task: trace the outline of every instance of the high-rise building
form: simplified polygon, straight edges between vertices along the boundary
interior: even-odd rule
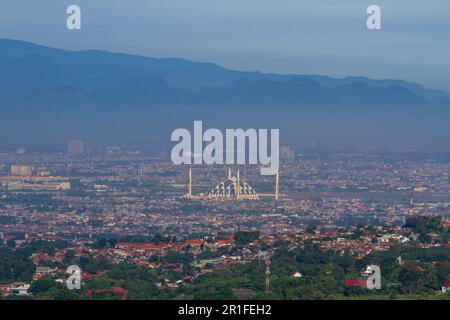
[[[83,154],[84,152],[84,142],[80,140],[73,140],[68,142],[68,153],[71,154]]]
[[[295,157],[295,153],[294,150],[289,147],[283,147],[283,145],[280,149],[280,151],[281,155],[280,155],[282,160],[293,161]]]
[[[30,166],[22,165],[12,165],[10,171],[11,175],[16,176],[31,176],[32,174],[32,169]]]

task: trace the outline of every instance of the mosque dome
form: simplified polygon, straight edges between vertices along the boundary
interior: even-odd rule
[[[231,171],[229,171],[228,178],[218,184],[209,192],[208,197],[211,198],[227,198],[250,199],[258,199],[258,193],[247,183],[240,180],[239,175],[239,171],[237,177],[231,175]]]

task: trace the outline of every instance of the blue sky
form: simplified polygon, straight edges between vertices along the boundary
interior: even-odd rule
[[[205,0],[38,0],[0,0],[0,38],[18,39],[66,49],[101,49],[157,57],[179,57],[198,61],[213,62],[233,69],[285,73],[321,74],[339,77],[350,75],[362,75],[377,79],[390,78],[409,80],[421,83],[427,87],[444,89],[450,92],[450,0],[444,0]],[[76,4],[82,8],[82,31],[70,31],[65,28],[66,6]],[[366,27],[366,8],[371,4],[378,4],[382,10],[382,31],[369,31]]]

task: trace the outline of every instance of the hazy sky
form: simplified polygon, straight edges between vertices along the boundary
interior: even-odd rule
[[[416,81],[428,87],[445,89],[450,92],[450,0],[221,0],[4,0],[0,0],[0,37],[30,41],[54,47],[79,50],[86,49],[100,49],[145,55],[155,57],[179,57],[198,61],[213,62],[233,69],[283,73],[322,74],[338,77],[350,75],[362,75],[374,78],[392,78]],[[82,10],[82,31],[70,31],[66,29],[66,7],[71,4],[78,4]],[[378,4],[382,10],[382,30],[370,31],[366,28],[366,8],[371,4]]]

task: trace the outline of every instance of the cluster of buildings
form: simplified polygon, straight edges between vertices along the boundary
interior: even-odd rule
[[[220,232],[233,232],[241,228],[257,229],[263,234],[301,231],[311,224],[324,228],[363,224],[375,224],[402,225],[408,216],[450,216],[450,188],[448,184],[450,165],[443,161],[418,160],[410,161],[406,155],[336,155],[308,157],[300,154],[293,160],[285,160],[275,178],[261,176],[257,167],[196,166],[192,168],[174,165],[164,158],[124,152],[113,155],[108,154],[78,155],[20,155],[19,162],[16,154],[0,154],[0,207],[0,231],[6,234],[27,233],[53,234],[80,238],[107,234],[120,236],[125,235],[158,233],[176,236],[181,239],[193,235],[216,234]]]
[[[256,166],[227,167],[223,166],[175,166],[166,157],[145,155],[141,152],[126,152],[119,148],[108,148],[106,153],[85,154],[83,142],[70,142],[68,153],[56,154],[0,153],[0,237],[3,244],[20,246],[23,242],[39,239],[48,241],[63,240],[72,242],[80,255],[87,249],[91,255],[107,255],[114,264],[123,261],[151,268],[171,268],[179,271],[180,265],[162,266],[147,259],[153,254],[163,256],[170,250],[179,251],[188,244],[194,254],[198,254],[207,247],[214,251],[220,247],[232,245],[232,239],[222,239],[218,235],[231,235],[240,230],[258,230],[262,237],[261,241],[269,245],[278,240],[284,240],[296,245],[307,238],[317,241],[322,247],[350,253],[360,257],[377,250],[387,250],[396,242],[404,243],[411,240],[401,227],[408,216],[439,216],[450,217],[450,163],[426,156],[411,159],[409,155],[395,154],[384,155],[338,154],[306,156],[284,148],[280,172],[274,177],[263,177]],[[120,242],[113,248],[97,249],[81,247],[86,243],[91,243],[100,238],[120,238],[155,235],[174,238],[172,242],[163,244]],[[209,272],[210,267],[221,267],[231,263],[242,263],[260,254],[255,246],[250,246],[239,256],[223,256],[195,261],[201,272]],[[318,230],[334,230],[349,226],[382,224],[390,228],[364,238],[355,238],[331,231],[312,234],[304,232],[308,226],[316,226]],[[32,257],[60,261],[64,252],[48,258],[39,253]],[[9,292],[24,292],[20,284],[16,284],[17,290],[10,288]],[[178,285],[163,279],[160,285]],[[220,240],[205,242],[207,237]],[[175,281],[192,281],[188,278]]]
[[[33,280],[37,280],[44,276],[50,277],[63,284],[67,278],[66,268],[47,267],[53,264],[64,265],[68,251],[73,252],[73,257],[105,258],[113,265],[125,262],[130,264],[157,271],[157,277],[154,284],[161,289],[175,290],[180,286],[189,285],[195,282],[196,277],[235,264],[247,263],[252,261],[270,258],[270,252],[282,243],[286,244],[289,250],[303,246],[307,241],[317,244],[322,248],[328,250],[333,250],[341,254],[349,254],[360,259],[373,252],[390,250],[395,244],[401,244],[417,239],[411,229],[397,226],[378,226],[372,229],[351,227],[326,230],[317,229],[292,233],[281,233],[269,235],[264,235],[240,245],[240,250],[236,250],[235,234],[223,234],[219,237],[206,237],[181,241],[149,242],[118,242],[110,246],[99,247],[92,245],[92,239],[71,239],[66,237],[44,236],[27,236],[23,239],[16,239],[19,247],[34,241],[65,241],[70,244],[50,255],[44,252],[35,252],[29,257],[35,266]],[[0,283],[0,295],[29,295],[30,283],[14,283]],[[169,262],[165,259],[169,252],[182,253],[190,253],[194,259],[188,263],[191,271],[186,271],[186,262]],[[101,270],[94,274],[83,271],[82,276],[83,282],[99,277],[106,276],[107,270]],[[434,242],[422,244],[423,247],[430,247],[449,246],[440,238],[436,238]],[[345,285],[352,286],[364,286],[365,282],[349,279]],[[294,271],[291,276],[295,278],[303,277],[299,271]],[[450,225],[450,220],[443,220],[443,227]],[[403,263],[400,255],[397,259],[398,265]],[[205,251],[212,254],[205,256]],[[178,276],[167,276],[171,273]]]

